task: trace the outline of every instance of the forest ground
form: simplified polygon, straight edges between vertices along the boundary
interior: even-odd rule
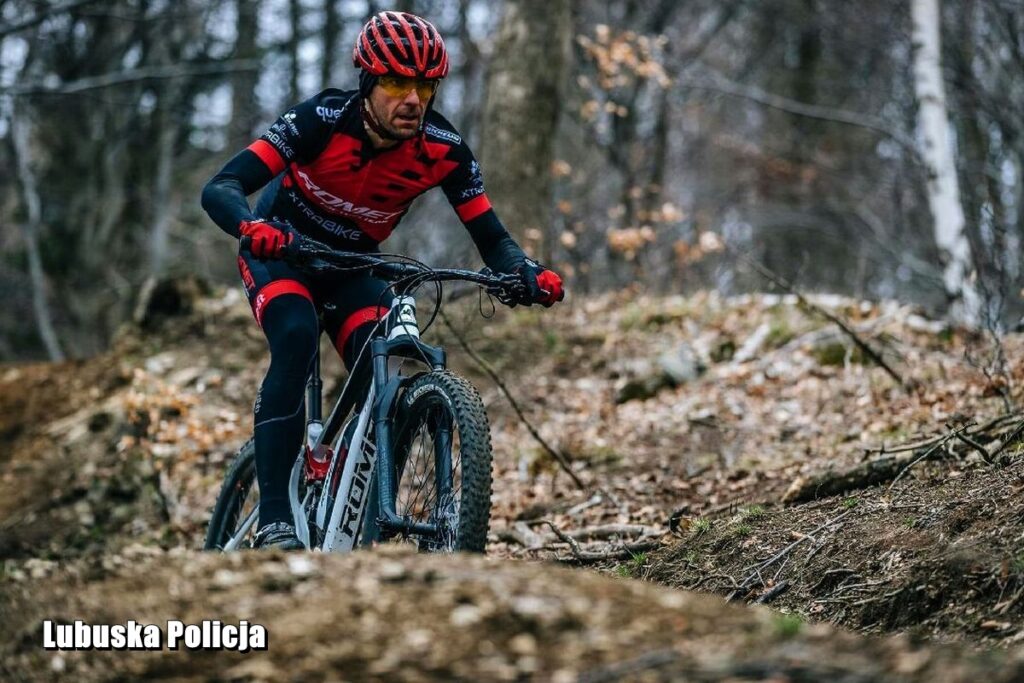
[[[469,643],[457,644],[468,669],[430,664],[413,648],[389,660],[361,636],[346,652],[329,655],[330,637],[315,638],[325,655],[308,666],[344,670],[383,658],[406,680],[486,677],[628,679],[641,670],[672,680],[759,680],[773,672],[798,680],[941,680],[1016,676],[1024,630],[1024,478],[1015,405],[1024,376],[1020,335],[1002,338],[1007,370],[1000,373],[991,337],[947,328],[909,307],[823,296],[811,301],[845,320],[902,378],[900,385],[828,322],[789,296],[645,298],[631,293],[582,300],[553,310],[516,310],[482,320],[475,300],[446,308],[452,324],[492,366],[546,442],[566,458],[583,487],[575,485],[528,431],[491,379],[473,362],[441,320],[426,337],[446,344],[454,367],[473,379],[487,403],[496,453],[490,559],[456,567],[439,558],[428,563],[442,579],[417,575],[423,559],[393,551],[317,559],[297,570],[284,560],[196,555],[223,470],[250,427],[249,407],[267,359],[261,335],[239,293],[190,287],[119,337],[110,353],[84,362],[0,367],[0,561],[0,609],[19,618],[3,621],[0,647],[15,679],[78,671],[82,680],[168,671],[176,659],[114,660],[82,653],[58,660],[34,645],[41,618],[82,614],[121,619],[202,612],[203,604],[230,613],[266,615],[287,646],[264,658],[217,664],[239,680],[272,678],[317,619],[381,619],[388,612],[371,605],[423,604],[425,585],[442,584],[434,615],[446,623],[460,604],[458,585],[490,605]],[[362,568],[379,577],[318,616],[309,613],[309,594]],[[547,622],[515,601],[500,583],[510,581],[533,608],[562,591],[582,591],[576,608],[567,596]],[[780,612],[734,610],[717,599],[637,584],[626,577],[771,605]],[[518,559],[549,560],[598,569],[572,574]],[[875,634],[904,633],[901,639],[863,641],[834,627]],[[338,390],[340,370],[334,359],[324,365],[330,391]],[[293,575],[279,591],[264,574]],[[922,641],[963,641],[952,649],[923,646]],[[859,660],[843,655],[845,644],[866,654]],[[841,480],[821,475],[847,471],[860,475]],[[666,626],[672,614],[690,626]],[[413,579],[388,582],[387,571]]]

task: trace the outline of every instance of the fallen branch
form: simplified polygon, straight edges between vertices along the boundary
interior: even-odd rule
[[[505,396],[521,421],[535,440],[556,462],[559,466],[570,478],[579,489],[587,490],[586,486],[573,471],[566,457],[548,444],[528,420],[520,407],[494,369],[470,347],[463,335],[457,330],[443,310],[441,308],[439,313],[442,320],[462,347],[473,360],[491,379]]]
[[[796,479],[780,500],[788,504],[807,502],[814,499],[836,496],[892,481],[891,488],[909,469],[928,457],[951,440],[962,435],[970,439],[973,448],[982,446],[971,435],[977,436],[983,433],[979,430],[968,431],[975,423],[969,423],[946,434],[917,444],[912,452],[909,447],[887,450],[888,455],[865,462],[840,472],[829,471],[804,479]],[[986,461],[993,461],[995,456],[987,456]],[[1024,422],[1020,429],[1024,432]]]

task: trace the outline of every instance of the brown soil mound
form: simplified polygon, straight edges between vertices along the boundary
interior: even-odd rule
[[[1024,639],[1024,469],[1024,459],[1017,458],[1005,467],[981,466],[918,465],[909,480],[795,507],[746,506],[716,518],[686,520],[681,531],[682,540],[652,557],[643,575],[671,587],[708,589],[738,599],[754,599],[767,594],[773,605],[816,619],[870,631],[908,631],[921,636],[961,638],[1014,645]]]
[[[839,631],[826,625],[808,626],[768,610],[728,606],[716,598],[538,564],[501,562],[478,557],[429,557],[399,552],[365,552],[347,556],[302,555],[157,553],[138,548],[83,565],[79,571],[56,582],[47,563],[34,562],[7,576],[0,592],[0,673],[8,680],[46,680],[59,674],[80,681],[143,679],[266,681],[374,680],[419,681],[541,680],[552,681],[856,681],[1013,681],[1024,675],[1024,663],[1004,655],[971,656],[950,648],[917,647],[904,639],[875,640]],[[243,619],[267,626],[269,650],[244,653],[135,652],[43,652],[41,646],[43,619],[121,624],[130,619],[163,626],[169,618],[195,623],[207,618],[234,624]]]

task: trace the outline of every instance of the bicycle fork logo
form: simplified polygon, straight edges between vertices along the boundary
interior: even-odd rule
[[[356,463],[350,492],[340,525],[342,533],[351,537],[355,536],[358,523],[359,511],[363,509],[367,492],[369,488],[369,478],[373,465],[368,453],[365,458]]]

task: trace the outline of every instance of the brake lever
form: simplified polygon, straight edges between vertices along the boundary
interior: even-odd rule
[[[520,298],[524,288],[521,280],[518,275],[505,273],[501,274],[496,274],[489,268],[484,268],[480,272],[499,281],[486,287],[486,291],[504,305],[509,306],[514,306],[519,303]]]

